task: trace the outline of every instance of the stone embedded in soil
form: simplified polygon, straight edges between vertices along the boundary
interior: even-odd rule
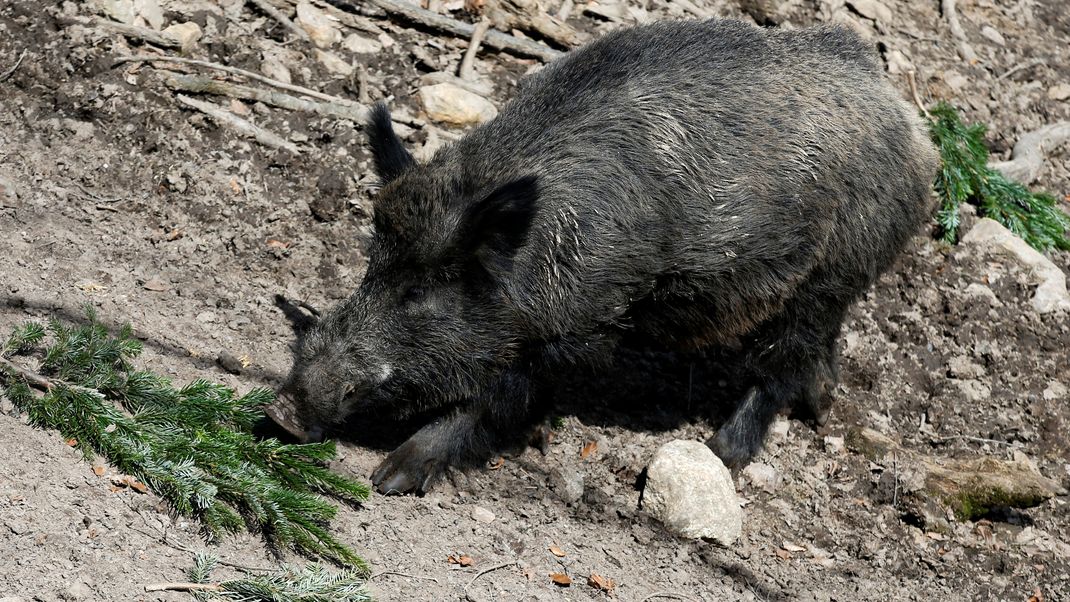
[[[237,375],[241,374],[243,367],[241,360],[229,352],[223,351],[217,356],[217,362],[223,369],[232,374]]]
[[[133,0],[100,0],[99,5],[99,9],[107,16],[115,21],[129,25],[133,24],[137,14]]]
[[[1001,46],[1005,46],[1006,42],[1002,34],[994,28],[990,26],[985,26],[981,28],[980,32],[983,37],[995,44]]]
[[[157,30],[161,29],[165,21],[163,13],[158,0],[134,0],[134,9],[138,16],[142,19],[153,29]]]
[[[327,48],[340,41],[342,36],[336,21],[323,11],[306,1],[301,1],[296,8],[296,24],[306,31],[315,45],[321,48]]]
[[[347,77],[353,74],[355,67],[349,62],[335,54],[324,50],[316,49],[315,54],[320,63],[330,72],[336,75]]]
[[[782,482],[782,477],[778,471],[772,466],[768,464],[760,462],[752,462],[743,469],[742,473],[752,486],[759,488],[771,494],[778,489]]]
[[[1047,96],[1050,100],[1062,101],[1070,99],[1070,84],[1062,83],[1063,84],[1058,84],[1048,89]]]
[[[420,87],[419,94],[424,108],[429,117],[433,120],[462,126],[467,125],[474,125],[492,119],[497,116],[497,110],[491,102],[480,96],[457,86],[446,83]]]
[[[974,246],[983,252],[999,254],[1014,259],[1018,264],[1029,272],[1032,280],[1039,284],[1031,301],[1033,308],[1041,314],[1062,310],[1070,311],[1070,295],[1067,291],[1065,274],[1053,262],[995,220],[983,218],[962,238],[963,244]]]
[[[703,443],[695,441],[674,440],[659,448],[649,466],[642,504],[644,509],[675,533],[688,538],[708,538],[723,546],[731,545],[739,536],[742,528],[742,513],[731,475],[720,459]]]
[[[856,12],[865,17],[875,21],[887,24],[892,20],[892,11],[886,6],[877,0],[848,0],[847,4],[854,8]]]
[[[346,37],[343,43],[345,48],[357,54],[376,54],[383,50],[383,44],[377,40],[358,35],[354,33]]]
[[[14,206],[14,204],[18,199],[17,188],[13,180],[0,173],[0,206]]]
[[[186,22],[171,25],[162,32],[177,40],[185,51],[189,49],[202,37],[202,32],[199,25],[194,22]]]
[[[1044,400],[1051,401],[1067,399],[1068,395],[1068,390],[1065,385],[1058,381],[1053,381],[1043,390],[1042,395]]]
[[[495,515],[489,510],[480,506],[474,506],[471,512],[471,517],[479,523],[488,524],[495,520]]]
[[[583,475],[577,470],[569,468],[556,468],[550,472],[549,483],[551,487],[564,503],[576,503],[583,497],[585,486]]]

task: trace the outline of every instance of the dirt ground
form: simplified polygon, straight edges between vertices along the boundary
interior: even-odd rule
[[[608,596],[586,583],[591,572],[614,580],[613,598],[624,600],[1070,600],[1070,508],[1065,497],[932,533],[918,527],[879,483],[891,466],[879,466],[827,439],[864,425],[893,436],[911,450],[931,457],[1028,456],[1044,475],[1070,485],[1070,317],[1033,312],[1029,279],[1012,263],[979,258],[966,247],[947,248],[921,233],[896,265],[852,311],[843,335],[842,382],[831,421],[820,433],[795,420],[780,420],[758,462],[772,468],[761,482],[738,478],[745,514],[742,539],[729,548],[671,537],[639,508],[641,473],[656,447],[675,438],[705,440],[737,396],[717,357],[679,357],[628,349],[610,374],[574,374],[562,379],[557,410],[564,419],[546,456],[532,449],[500,467],[458,476],[424,498],[374,496],[362,508],[344,508],[334,528],[374,565],[371,589],[378,600],[601,600]],[[289,365],[293,326],[273,300],[278,293],[324,308],[344,297],[360,280],[373,180],[360,131],[352,122],[248,104],[227,106],[302,147],[300,155],[268,149],[182,107],[150,66],[112,66],[113,57],[144,51],[139,42],[72,24],[66,17],[92,14],[87,2],[0,1],[0,74],[27,53],[0,89],[0,217],[0,332],[31,318],[78,318],[86,302],[112,325],[130,321],[147,348],[140,364],[182,382],[204,376],[244,389],[276,384]],[[0,595],[26,600],[183,600],[185,594],[145,595],[145,583],[181,580],[192,559],[182,548],[204,549],[196,524],[173,518],[155,496],[113,490],[57,434],[33,429],[7,407],[0,419]],[[801,26],[832,19],[851,21],[893,58],[899,53],[917,68],[922,97],[952,101],[968,118],[990,123],[989,146],[1004,158],[1020,134],[1070,117],[1070,102],[1050,90],[1070,81],[1070,13],[1064,0],[959,0],[959,18],[979,59],[963,62],[936,0],[861,0],[848,6],[822,0],[693,0],[712,14]],[[289,42],[286,31],[239,0],[162,0],[166,22],[196,21],[205,34],[188,55],[258,71],[264,54],[282,54],[297,83],[343,97],[392,97],[391,105],[422,125],[405,134],[416,148],[443,136],[422,115],[416,91],[426,71],[455,69],[468,41],[366,11],[394,43],[373,56],[333,51],[364,66],[366,81],[330,73],[307,44]],[[336,469],[365,478],[406,429],[374,422],[345,442]],[[625,0],[612,20],[576,6],[568,23],[589,36],[645,18],[690,17],[680,3]],[[539,61],[483,50],[475,67],[495,84],[494,102],[507,100],[518,78]],[[255,567],[277,563],[256,536],[242,536],[211,547],[227,561]],[[1070,192],[1070,147],[1052,152],[1037,184],[1061,197]],[[221,352],[248,358],[252,364],[236,376],[216,365]],[[549,573],[571,574],[572,587],[554,586]],[[448,555],[472,556],[470,568],[449,564]],[[1070,269],[1070,253],[1053,253],[1059,267]]]

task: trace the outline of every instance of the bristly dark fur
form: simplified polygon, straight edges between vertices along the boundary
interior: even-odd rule
[[[372,107],[367,127],[369,143],[376,165],[377,172],[384,183],[394,180],[406,169],[415,164],[414,159],[394,131],[389,111],[385,103],[379,102]]]
[[[374,110],[369,135],[384,186],[375,205],[375,230],[366,277],[351,298],[324,316],[305,341],[286,389],[299,401],[306,426],[335,425],[354,412],[409,414],[434,407],[452,409],[388,456],[372,477],[381,492],[425,491],[448,465],[471,466],[525,438],[546,413],[546,402],[533,394],[530,383],[563,364],[607,359],[626,331],[674,347],[700,347],[741,340],[755,384],[709,444],[728,465],[741,465],[758,452],[773,415],[790,404],[825,420],[836,381],[836,340],[849,305],[883,272],[933,209],[929,191],[938,160],[917,115],[884,80],[871,48],[848,30],[827,27],[790,31],[715,20],[654,24],[616,32],[566,55],[527,79],[496,119],[477,128],[424,164],[415,164],[398,139],[382,106]]]

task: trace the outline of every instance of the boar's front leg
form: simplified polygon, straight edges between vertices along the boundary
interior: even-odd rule
[[[426,493],[444,473],[447,467],[470,468],[484,463],[495,455],[525,440],[543,419],[547,409],[533,401],[529,375],[509,369],[481,396],[471,400],[450,415],[437,419],[421,429],[389,455],[372,474],[371,479],[378,491],[385,494]]]

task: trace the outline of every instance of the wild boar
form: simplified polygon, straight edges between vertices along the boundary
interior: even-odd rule
[[[426,491],[448,466],[472,466],[525,439],[546,417],[548,402],[532,394],[533,379],[550,378],[560,366],[609,358],[626,334],[674,347],[702,347],[740,340],[753,386],[708,444],[730,466],[739,466],[759,451],[770,422],[780,410],[793,405],[824,422],[836,380],[836,342],[847,308],[888,266],[933,210],[930,191],[938,160],[919,118],[886,81],[872,49],[853,32],[828,26],[787,32],[722,19],[699,22],[664,22],[617,31],[563,56],[525,80],[500,114],[420,165],[394,133],[386,107],[376,106],[367,129],[382,188],[375,202],[368,270],[354,295],[325,314],[302,343],[275,414],[290,429],[315,439],[351,415],[376,417],[440,410],[441,415],[392,452],[371,476],[380,492]]]

